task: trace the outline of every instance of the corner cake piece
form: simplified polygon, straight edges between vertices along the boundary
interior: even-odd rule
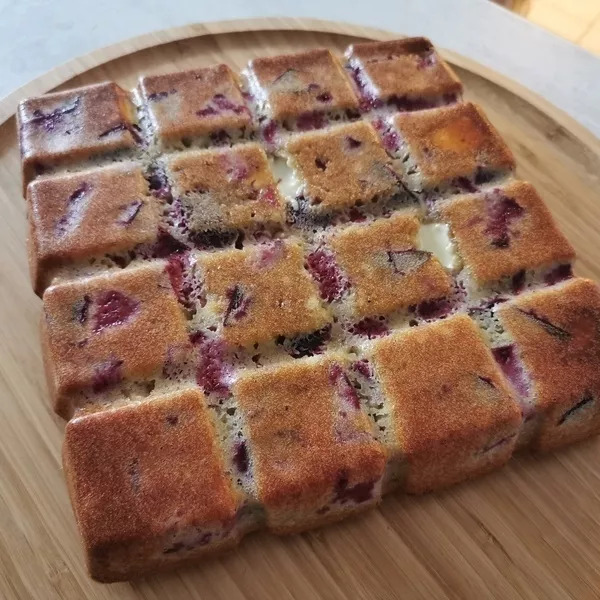
[[[126,380],[144,380],[160,374],[170,353],[189,343],[184,313],[170,284],[163,261],[115,274],[83,279],[47,288],[43,298],[42,341],[48,382],[56,412],[67,419],[79,403],[94,402],[95,396]]]
[[[378,341],[373,347],[372,358],[391,417],[393,435],[389,450],[392,462],[404,463],[405,479],[400,485],[409,493],[421,493],[443,487],[485,473],[501,466],[511,457],[521,422],[521,411],[475,324],[464,314],[443,321],[413,328]]]
[[[88,567],[93,579],[106,582],[128,579],[151,571],[235,546],[240,534],[236,527],[236,513],[239,501],[226,474],[214,426],[199,390],[184,390],[149,401],[75,418],[67,424],[63,449],[63,463],[76,519],[85,549]]]
[[[399,146],[396,154],[403,160],[404,174],[409,185],[415,191],[454,187],[460,191],[475,192],[478,185],[488,182],[497,174],[513,170],[516,163],[511,152],[479,106],[472,103],[463,103],[452,106],[408,113],[400,113],[393,117],[392,123],[399,136]]]
[[[279,192],[264,151],[258,144],[244,144],[232,148],[216,150],[204,150],[182,153],[168,160],[166,172],[171,182],[173,195],[181,206],[181,226],[189,240],[198,247],[221,245],[218,240],[231,241],[238,235],[235,230],[243,228],[254,229],[264,227],[272,230],[281,228],[285,220],[285,204]]]
[[[91,157],[132,149],[142,142],[135,109],[129,94],[112,81],[62,92],[55,93],[22,101],[17,114],[23,170],[24,189],[31,179],[58,165],[68,165],[87,160]]]
[[[524,270],[570,263],[575,257],[574,249],[558,228],[550,212],[532,185],[521,181],[513,181],[505,185],[479,194],[459,196],[439,207],[440,218],[449,224],[451,233],[456,241],[460,256],[476,284],[483,286]]]
[[[415,110],[429,108],[454,102],[461,98],[462,84],[454,72],[436,51],[431,42],[427,38],[417,37],[393,41],[360,43],[349,46],[345,54],[348,60],[348,66],[363,99],[360,107],[367,110],[389,104],[400,110]]]
[[[286,151],[289,158],[288,162],[304,182],[304,200],[312,209],[316,208],[326,211],[338,210],[375,201],[381,198],[388,198],[400,192],[399,177],[393,167],[392,161],[381,145],[373,127],[367,121],[332,127],[324,131],[300,134],[291,137],[286,145]]]
[[[251,126],[251,115],[239,88],[236,76],[227,65],[221,64],[212,67],[168,74],[142,77],[139,84],[139,90],[147,111],[151,128],[161,146],[181,145],[198,137],[209,137],[208,141],[213,143],[243,136],[247,133]]]
[[[287,336],[318,330],[332,320],[329,313],[322,305],[315,286],[303,265],[304,259],[302,246],[298,242],[278,240],[241,250],[228,250],[202,255],[198,259],[198,264],[203,274],[207,302],[205,316],[231,346],[246,346],[274,339],[278,336]]]
[[[324,113],[358,108],[358,100],[339,60],[327,49],[314,49],[309,51],[293,54],[256,58],[250,62],[245,73],[250,89],[261,114],[277,121],[296,120],[296,127],[301,130],[318,128],[326,124]]]
[[[382,447],[373,437],[369,420],[361,410],[359,399],[346,374],[346,359],[341,355],[326,355],[318,359],[301,359],[292,364],[265,368],[243,376],[234,385],[233,394],[242,412],[249,445],[249,457],[259,501],[265,509],[267,526],[279,534],[299,531],[341,518],[346,515],[370,507],[380,499],[380,484],[386,457]]]
[[[522,396],[522,401],[531,407],[528,415],[533,421],[532,447],[541,450],[549,450],[584,439],[600,432],[600,290],[595,282],[585,279],[576,278],[554,287],[529,293],[499,307],[498,312],[501,322],[515,345],[495,349],[495,353]],[[525,387],[520,382],[524,373],[530,384]],[[505,359],[512,354],[511,362]]]
[[[359,317],[381,315],[425,301],[441,298],[450,292],[451,281],[449,276],[432,253],[417,248],[417,236],[420,224],[416,216],[398,214],[386,219],[379,219],[368,224],[351,225],[331,237],[330,242],[337,263],[348,278],[350,295],[353,306],[353,315]]]
[[[163,205],[160,200],[152,196],[140,165],[129,162],[108,167],[72,174],[41,179],[33,182],[28,186],[27,195],[29,223],[29,260],[32,283],[39,296],[51,282],[55,275],[60,274],[77,262],[101,259],[108,254],[115,254],[134,250],[138,245],[151,243],[157,240]]]

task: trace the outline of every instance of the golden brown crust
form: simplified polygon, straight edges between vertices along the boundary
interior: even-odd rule
[[[205,150],[180,154],[167,162],[167,171],[173,186],[173,193],[181,199],[190,214],[189,228],[193,231],[220,230],[232,228],[249,228],[258,225],[281,226],[285,219],[285,204],[279,192],[264,151],[258,144],[251,143],[221,150]]]
[[[122,379],[143,379],[161,371],[170,348],[188,344],[185,317],[167,278],[164,262],[159,262],[151,266],[145,266],[111,275],[104,275],[49,287],[43,295],[44,313],[42,337],[55,410],[67,418],[73,409],[71,393],[91,389],[99,393]]]
[[[369,42],[351,45],[345,54],[350,60],[351,67],[358,69],[359,77],[367,80],[376,89],[376,97],[385,100],[392,98],[412,98],[435,99],[445,95],[454,96],[462,93],[462,84],[454,72],[435,50],[427,38],[418,37],[384,42]]]
[[[475,324],[464,314],[440,322],[410,329],[377,342],[373,352],[375,367],[381,381],[384,395],[392,410],[397,446],[404,455],[408,465],[405,489],[412,493],[419,493],[448,485],[501,465],[510,458],[521,421],[521,411]]]
[[[513,170],[515,165],[514,157],[511,152],[479,106],[472,103],[464,103],[442,108],[398,114],[392,120],[407,145],[412,160],[418,168],[423,185],[431,188],[458,178],[471,176],[480,168],[487,170]]]
[[[41,179],[33,182],[28,187],[27,194],[29,225],[29,250],[31,279],[36,292],[39,296],[50,283],[53,269],[81,260],[134,249],[136,245],[156,241],[163,204],[150,194],[140,166],[130,162],[79,173]]]
[[[305,194],[313,205],[326,210],[338,209],[373,201],[380,197],[389,197],[399,191],[398,177],[393,169],[391,160],[381,145],[373,127],[367,121],[332,127],[324,131],[301,134],[291,137],[286,146],[294,166],[306,183],[306,190]]]
[[[129,94],[113,82],[107,82],[21,101],[17,115],[23,165],[23,178],[24,190],[31,179],[40,171],[58,164],[69,164],[97,155],[135,148],[139,135],[134,129],[136,118]]]
[[[277,120],[282,120],[315,111],[319,112],[343,109],[354,109],[358,107],[358,101],[339,60],[327,49],[314,49],[302,53],[257,58],[250,62],[249,68],[267,99],[269,116]]]
[[[222,130],[228,131],[250,127],[251,116],[237,83],[236,76],[227,65],[221,64],[212,67],[168,74],[142,77],[139,84],[139,90],[146,103],[152,123],[160,140],[167,143],[180,140],[184,138],[210,134]]]
[[[449,224],[461,257],[478,284],[485,284],[516,273],[521,270],[532,269],[555,263],[570,263],[575,257],[575,251],[565,236],[561,233],[550,212],[531,184],[519,181],[512,181],[506,185],[485,193],[460,196],[440,208],[440,217]]]
[[[374,440],[368,418],[358,407],[358,396],[352,396],[352,389],[344,374],[346,359],[340,355],[329,355],[318,359],[300,360],[284,366],[268,368],[242,376],[234,385],[233,393],[243,412],[251,451],[252,465],[260,502],[266,507],[268,525],[279,532],[290,531],[307,523],[314,525],[323,520],[328,520],[347,507],[376,500],[376,484],[382,476],[385,463],[385,454],[380,444]],[[365,486],[364,497],[360,502],[352,502],[349,490],[358,485]]]
[[[233,527],[238,500],[226,475],[214,428],[203,402],[203,395],[198,390],[186,390],[141,403],[73,419],[66,427],[63,451],[63,462],[74,511],[86,552],[90,570],[95,578],[105,581],[125,578],[161,565],[177,532],[195,529],[225,529]]]
[[[354,299],[354,312],[356,316],[384,315],[401,308],[405,308],[423,301],[443,297],[450,292],[451,280],[437,259],[430,253],[417,249],[416,239],[420,224],[418,219],[411,215],[396,215],[386,219],[379,219],[366,225],[352,225],[332,237],[331,244],[335,252],[337,261],[348,277]]]
[[[520,296],[513,301],[501,306],[499,313],[503,325],[514,340],[522,361],[533,382],[535,409],[540,417],[540,427],[537,438],[533,440],[533,446],[542,450],[548,450],[586,438],[600,431],[600,290],[596,283],[586,279],[576,278],[558,286]]]
[[[204,275],[204,286],[209,298],[208,309],[219,315],[222,335],[228,343],[234,346],[246,346],[259,342],[269,341],[280,335],[288,336],[319,329],[330,321],[330,314],[322,305],[313,282],[303,266],[303,254],[301,245],[296,242],[280,240],[242,250],[230,250],[201,256],[197,261]]]

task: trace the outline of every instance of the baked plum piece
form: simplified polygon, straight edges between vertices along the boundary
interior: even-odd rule
[[[479,106],[469,102],[422,111],[399,113],[392,118],[393,131],[396,135],[397,148],[394,154],[401,158],[407,183],[414,191],[428,191],[473,192],[496,176],[513,170],[516,163],[511,152]]]
[[[319,330],[331,321],[330,313],[322,304],[315,284],[304,268],[303,248],[300,242],[291,240],[277,240],[240,250],[234,249],[201,255],[198,259],[198,265],[203,277],[207,301],[205,309],[207,317],[229,345],[246,347],[256,343],[267,342],[281,336],[293,336]]]
[[[530,381],[528,386],[519,385],[519,379],[515,383],[525,405],[530,407],[529,416],[533,423],[530,444],[534,449],[549,450],[578,441],[598,433],[600,428],[600,291],[596,283],[586,279],[575,278],[553,287],[525,294],[498,307],[498,314],[501,322],[513,341],[512,351]],[[508,354],[505,350],[496,350],[500,358]]]
[[[153,400],[77,417],[67,424],[63,449],[63,463],[74,512],[85,550],[88,569],[94,579],[105,582],[129,579],[164,567],[175,566],[235,546],[242,532],[235,525],[240,500],[226,473],[216,431],[199,390],[189,389],[158,397]]]
[[[29,260],[32,283],[39,296],[55,277],[68,277],[70,269],[104,259],[107,255],[118,256],[115,261],[130,259],[129,254],[142,245],[148,246],[158,242],[164,203],[153,195],[145,178],[141,166],[132,162],[125,162],[111,166],[37,180],[30,184],[27,191],[29,226]]]
[[[421,493],[441,488],[496,469],[506,463],[512,455],[522,421],[521,409],[475,324],[466,315],[458,315],[439,322],[412,328],[377,341],[374,345],[370,357],[376,376],[380,381],[385,408],[389,416],[391,430],[386,433],[391,470],[404,474],[398,485],[409,493]]]
[[[350,45],[345,54],[348,61],[347,66],[362,97],[361,108],[367,110],[388,105],[400,111],[419,110],[452,103],[460,99],[462,91],[462,84],[454,72],[437,52],[431,42],[427,38],[417,37],[398,40],[379,42],[368,42]]]
[[[150,127],[160,147],[181,146],[185,147],[195,140],[205,145],[217,143],[226,143],[249,133],[252,121],[251,115],[238,84],[236,76],[227,65],[222,64],[211,67],[159,75],[141,77],[138,88],[150,122]]]
[[[58,166],[66,166],[85,161],[93,157],[131,150],[143,143],[135,108],[128,92],[111,81],[25,100],[20,103],[17,116],[22,161],[24,189],[34,177]]]
[[[243,414],[257,498],[264,508],[268,528],[278,533],[291,533],[337,520],[349,514],[366,509],[380,500],[382,479],[385,463],[385,451],[372,435],[370,422],[361,409],[359,398],[347,375],[347,361],[343,355],[327,354],[321,357],[300,359],[291,364],[269,367],[242,376],[233,387],[233,394]]]
[[[42,340],[47,377],[55,411],[63,417],[69,418],[75,409],[90,402],[101,402],[104,393],[128,381],[148,380],[161,374],[166,362],[177,349],[189,345],[185,313],[172,287],[163,260],[153,264],[109,275],[103,275],[52,286],[43,295]]]

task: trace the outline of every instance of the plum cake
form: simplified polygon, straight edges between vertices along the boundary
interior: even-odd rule
[[[370,420],[361,409],[359,396],[351,383],[347,372],[349,360],[344,355],[330,354],[317,358],[305,358],[288,365],[272,366],[241,376],[234,385],[233,394],[241,410],[247,431],[248,452],[258,501],[265,507],[267,527],[278,533],[297,531],[341,518],[346,514],[372,506],[381,496],[381,481],[385,464],[385,450],[374,437]]]
[[[177,211],[174,215],[175,222],[184,232],[191,243],[200,247],[213,244],[220,238],[227,244],[227,237],[231,241],[239,230],[265,229],[273,231],[281,228],[285,220],[285,205],[278,188],[264,150],[254,142],[224,149],[191,151],[171,157],[166,161],[166,172]]]
[[[456,315],[445,320],[406,330],[377,341],[370,354],[375,373],[379,377],[384,411],[388,413],[391,426],[389,452],[394,459],[404,463],[405,479],[399,483],[407,492],[420,493],[472,477],[502,466],[511,457],[521,422],[521,410],[475,323],[467,315]],[[422,369],[425,363],[432,365],[431,369]],[[391,469],[401,470],[392,464]]]
[[[388,105],[400,111],[423,109],[454,103],[460,99],[462,92],[462,84],[454,72],[437,52],[429,40],[421,37],[385,42],[370,42],[355,44],[349,47],[346,53],[347,67],[359,91],[361,100],[361,108],[368,110],[380,108]]]
[[[138,122],[138,118],[131,94],[111,81],[70,91],[60,92],[26,100],[21,103],[17,114],[23,173],[24,186],[36,176],[66,165],[75,166],[97,156],[125,153],[133,150],[144,142]]]
[[[271,57],[260,57],[250,61],[244,73],[250,98],[255,107],[257,121],[260,125],[264,142],[271,146],[280,136],[280,130],[298,130],[303,131],[320,128],[333,121],[343,118],[350,118],[357,112],[359,101],[343,68],[339,59],[328,49],[315,49],[294,54]]]
[[[251,114],[238,83],[237,77],[227,65],[222,64],[213,67],[182,72],[142,77],[139,82],[138,91],[144,107],[144,119],[150,134],[160,147],[177,147],[184,148],[194,142],[199,142],[203,145],[211,145],[221,143],[247,135],[251,131],[252,121]]]
[[[41,342],[53,410],[67,420],[63,454],[64,468],[90,574],[99,581],[125,580],[235,547],[247,532],[263,528],[279,534],[298,532],[343,518],[376,505],[391,490],[420,495],[503,467],[517,450],[546,451],[585,439],[600,431],[600,287],[573,274],[575,252],[532,184],[516,179],[513,155],[479,105],[463,101],[462,83],[427,38],[354,43],[341,58],[324,47],[288,55],[254,58],[240,75],[225,64],[142,77],[133,92],[108,82],[25,100],[20,104],[18,122],[29,225],[28,249],[32,288],[42,297]]]
[[[228,476],[219,446],[217,430],[198,390],[188,389],[160,396],[151,401],[75,417],[66,427],[63,454],[65,474],[74,503],[76,519],[82,532],[90,573],[99,580],[123,579],[169,563],[177,563],[234,546],[241,533],[238,516],[241,499]]]
[[[512,342],[492,349],[510,380],[514,380],[514,386],[520,395],[530,421],[530,443],[539,449],[550,450],[585,438],[600,431],[600,411],[599,407],[600,379],[597,363],[600,356],[600,291],[595,283],[586,279],[575,278],[545,289],[532,291],[499,306],[497,310],[499,318]]]
[[[160,235],[161,216],[166,206],[162,200],[152,194],[141,167],[134,162],[123,162],[109,167],[93,169],[63,176],[36,180],[28,188],[27,195],[29,222],[29,258],[32,283],[39,296],[54,281],[68,278],[68,272],[91,270],[96,263],[113,264],[125,264],[135,257],[135,251],[156,243]]]
[[[450,193],[454,190],[477,191],[478,186],[487,183],[499,174],[505,174],[514,168],[514,157],[496,130],[479,107],[469,101],[438,109],[399,113],[390,118],[391,128],[397,139],[397,145],[393,154],[399,158],[403,167],[403,176],[410,189],[421,192],[425,191]]]
[[[186,316],[171,285],[165,264],[158,262],[112,275],[100,275],[50,287],[44,294],[44,307],[42,319],[42,342],[45,352],[48,381],[56,412],[64,416],[71,414],[77,405],[102,401],[104,393],[122,384],[124,380],[148,380],[161,375],[170,354],[179,346],[189,344]]]

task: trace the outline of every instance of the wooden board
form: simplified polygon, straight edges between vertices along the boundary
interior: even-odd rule
[[[520,456],[502,471],[438,494],[421,497],[393,495],[384,499],[381,507],[353,520],[302,535],[279,539],[264,533],[249,536],[234,553],[192,567],[128,584],[100,585],[88,579],[60,466],[63,423],[50,411],[42,370],[37,327],[41,305],[29,287],[25,249],[26,224],[19,177],[19,162],[14,117],[0,126],[0,307],[0,598],[49,600],[112,599],[171,599],[404,598],[600,598],[600,440],[590,441],[546,457]],[[518,175],[535,183],[580,255],[577,273],[600,279],[600,143],[565,116],[525,92],[514,94],[518,87],[506,81],[504,88],[481,76],[485,70],[460,57],[449,58],[472,70],[458,69],[469,98],[481,103],[518,157]],[[139,73],[161,72],[224,61],[238,69],[251,57],[325,45],[340,50],[359,37],[387,37],[391,34],[330,24],[331,33],[310,32],[313,22],[275,20],[262,25],[271,31],[226,34],[243,26],[227,24],[156,34],[155,44],[192,34],[200,36],[127,55],[86,71],[101,62],[101,52],[30,84],[29,91],[36,94],[80,71],[63,88],[111,78],[132,87]],[[130,42],[122,44],[122,55],[150,43],[148,36],[140,46]],[[105,57],[117,57],[117,47],[105,51]]]

